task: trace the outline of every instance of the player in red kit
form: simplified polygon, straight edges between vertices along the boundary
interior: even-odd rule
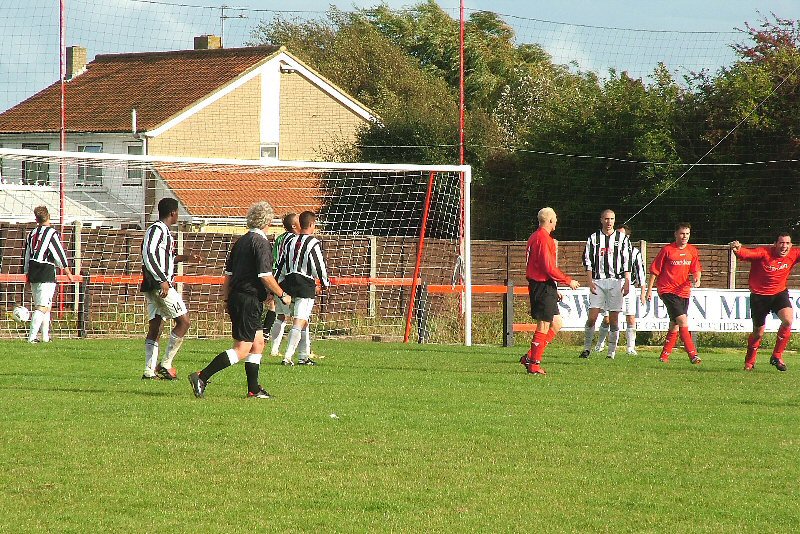
[[[675,241],[663,247],[651,265],[646,299],[651,300],[653,287],[656,282],[658,293],[667,310],[670,319],[669,328],[660,358],[661,362],[667,362],[679,335],[683,343],[692,364],[701,364],[700,359],[688,328],[688,309],[691,287],[699,287],[701,279],[701,267],[698,250],[688,243],[692,226],[688,223],[678,223],[675,232]]]
[[[539,227],[529,238],[526,250],[526,276],[528,280],[531,311],[531,316],[537,324],[529,352],[520,358],[520,363],[526,367],[528,374],[545,375],[545,371],[541,367],[542,356],[546,347],[560,330],[562,323],[558,309],[559,295],[556,284],[561,283],[575,289],[579,287],[579,283],[561,271],[556,265],[556,249],[555,242],[551,235],[557,224],[557,215],[551,207],[541,208],[537,215]]]
[[[776,343],[770,361],[779,371],[786,371],[786,366],[782,358],[782,354],[789,342],[793,317],[793,311],[788,292],[787,281],[793,267],[800,259],[800,249],[793,248],[789,233],[780,233],[772,247],[743,248],[738,241],[731,242],[730,247],[739,259],[751,262],[748,284],[751,292],[750,306],[753,325],[753,332],[748,338],[744,370],[753,370],[756,361],[757,351],[761,343],[765,329],[766,315],[771,312],[776,313],[782,323],[778,330]]]

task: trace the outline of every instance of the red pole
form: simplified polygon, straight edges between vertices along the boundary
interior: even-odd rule
[[[60,109],[61,113],[60,132],[60,151],[66,150],[66,5],[65,7],[66,0],[60,0]],[[60,204],[59,208],[60,232],[63,240],[64,237],[65,223],[65,166],[62,159],[59,165],[59,190]],[[63,312],[64,306],[64,302],[63,285],[59,284],[59,312]]]
[[[459,92],[460,96],[459,107],[459,165],[464,165],[465,161],[465,157],[464,153],[465,149],[465,13],[464,0],[460,0],[460,37],[459,50],[460,54],[459,65],[460,72],[459,85]],[[464,238],[465,232],[464,223],[465,195],[464,174],[460,173],[459,179],[460,187],[459,216],[459,257],[463,259],[465,255],[464,244]],[[464,295],[462,294],[459,300],[459,311],[463,313],[463,305]],[[454,280],[455,284],[460,281]]]
[[[65,4],[66,0],[60,0],[60,110],[61,114],[60,131],[60,151],[66,150],[66,46],[66,21]],[[65,223],[64,219],[65,203],[65,183],[64,166],[63,161],[59,166],[60,209],[60,231],[63,236]]]
[[[425,234],[426,234],[426,227],[429,214],[433,186],[436,173],[432,171],[430,174],[424,209],[420,236],[415,267],[412,280],[411,291],[408,308],[404,338],[404,343],[408,343],[411,326],[411,319],[413,314],[416,295],[416,290],[421,268],[421,262],[423,254]]]
[[[465,123],[465,67],[464,63],[465,57],[465,17],[464,0],[460,0],[460,44],[459,48],[460,58],[460,70],[459,87],[460,91],[459,114],[459,165],[464,165],[464,159]]]

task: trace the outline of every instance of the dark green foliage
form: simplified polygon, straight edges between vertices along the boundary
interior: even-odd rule
[[[557,65],[539,44],[516,44],[513,30],[495,13],[472,12],[466,27],[466,162],[473,167],[473,234],[474,238],[525,239],[533,228],[537,209],[549,204],[560,214],[559,239],[583,239],[597,224],[597,216],[604,207],[616,210],[620,222],[634,215],[638,237],[652,241],[671,240],[673,223],[688,219],[696,226],[695,238],[707,242],[771,242],[779,229],[800,227],[799,187],[800,123],[800,31],[798,22],[773,16],[754,27],[747,23],[743,42],[731,44],[740,59],[716,72],[694,73],[678,81],[664,64],[658,63],[646,78],[633,78],[626,72],[583,72],[575,65]],[[378,113],[382,121],[362,129],[358,147],[341,147],[331,158],[375,162],[458,163],[458,23],[430,0],[407,10],[393,11],[384,5],[351,13],[332,10],[325,21],[303,22],[278,21],[261,26],[253,41],[283,44]],[[743,216],[763,223],[742,225]]]

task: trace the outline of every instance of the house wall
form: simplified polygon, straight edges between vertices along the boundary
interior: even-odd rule
[[[208,157],[244,159],[258,159],[260,155],[260,117],[261,77],[255,77],[236,90],[231,92],[159,135],[148,140],[148,154],[165,156]]]
[[[328,159],[325,152],[340,143],[353,143],[356,139],[357,128],[366,123],[363,119],[314,85],[297,72],[281,74],[280,99],[280,135],[279,160],[296,160],[319,161]]]
[[[129,207],[131,218],[141,217],[141,207],[144,202],[144,182],[137,184],[129,183],[127,168],[123,166],[106,165],[102,167],[102,185],[87,187],[77,187],[78,165],[68,165],[66,169],[66,183],[68,190],[67,194],[96,191],[113,195],[123,204]],[[122,134],[96,133],[67,133],[66,151],[76,152],[80,146],[98,144],[102,146],[102,153],[128,154],[128,146],[142,146],[142,140],[129,133]],[[60,150],[59,134],[0,134],[0,147],[22,149],[23,145],[34,144],[47,145],[47,150]],[[22,161],[7,158],[0,160],[0,175],[4,184],[18,185],[22,183]],[[59,167],[55,163],[49,165],[50,186],[30,186],[41,189],[59,189]]]

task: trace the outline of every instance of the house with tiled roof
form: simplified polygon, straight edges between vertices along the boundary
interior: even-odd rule
[[[376,118],[372,112],[282,47],[268,46],[222,49],[214,36],[196,37],[194,50],[99,55],[88,63],[86,50],[80,47],[68,48],[66,95],[66,150],[81,152],[224,158],[243,160],[320,160],[337,144],[354,142],[358,129]],[[107,213],[109,220],[120,218],[119,205],[130,206],[130,213],[151,220],[158,193],[172,193],[181,200],[184,221],[213,215],[213,206],[225,206],[241,214],[256,197],[246,194],[245,203],[233,202],[233,191],[241,191],[241,183],[229,173],[210,179],[217,186],[192,193],[180,188],[184,174],[77,165],[67,173],[67,195],[90,192],[100,206],[115,207]],[[0,148],[59,150],[61,122],[59,81],[0,114]],[[0,161],[0,192],[30,188],[41,193],[58,187],[58,170],[39,160],[23,161]],[[145,225],[149,220],[129,221],[133,224]],[[262,181],[281,187],[276,181],[267,179]],[[103,217],[98,221],[83,221],[103,225]],[[79,218],[66,213],[66,220]],[[276,205],[276,216],[283,214]]]

